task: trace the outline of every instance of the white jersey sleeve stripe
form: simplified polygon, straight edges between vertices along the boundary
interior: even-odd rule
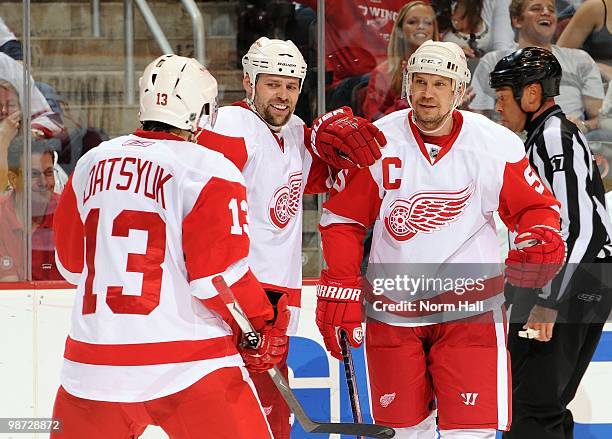
[[[208,299],[214,297],[217,293],[212,283],[212,279],[218,275],[221,275],[224,279],[228,286],[232,285],[248,273],[249,267],[246,257],[228,267],[224,272],[191,281],[190,284],[192,295],[200,299]]]
[[[82,273],[74,273],[65,268],[62,264],[57,252],[55,252],[55,259],[57,268],[60,273],[66,281],[74,285],[78,284]]]

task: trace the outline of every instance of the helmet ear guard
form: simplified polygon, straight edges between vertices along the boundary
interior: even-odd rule
[[[194,59],[173,55],[162,55],[147,66],[139,80],[140,96],[140,105],[139,118],[140,122],[151,121],[162,122],[177,128],[193,132],[198,129],[198,124],[202,125],[200,118],[206,117],[205,125],[214,125],[217,109],[217,82],[204,66]]]

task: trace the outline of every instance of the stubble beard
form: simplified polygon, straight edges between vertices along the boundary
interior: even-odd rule
[[[269,109],[270,105],[266,103],[258,102],[256,97],[255,102],[255,107],[257,112],[260,116],[269,126],[277,128],[281,128],[287,124],[295,109],[289,106],[289,111],[287,115],[282,117],[274,117]]]
[[[275,127],[279,128],[287,124],[294,111],[290,110],[287,115],[281,118],[275,118],[268,109],[267,106],[261,115],[265,122],[269,125]]]
[[[423,117],[418,111],[415,111],[414,118],[417,124],[424,128],[428,130],[433,130],[439,128],[442,124],[448,113],[441,114],[438,112],[437,114]]]

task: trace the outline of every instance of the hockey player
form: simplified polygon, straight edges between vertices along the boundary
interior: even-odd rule
[[[346,331],[353,346],[362,345],[362,300],[367,293],[366,352],[374,421],[395,427],[397,439],[436,438],[436,405],[441,438],[494,439],[496,429],[507,430],[511,421],[506,333],[503,317],[503,283],[496,232],[492,216],[496,209],[509,229],[518,231],[517,243],[529,242],[534,247],[520,251],[521,262],[512,263],[514,279],[522,283],[521,274],[538,263],[562,264],[566,249],[559,233],[558,203],[540,181],[530,166],[519,138],[508,130],[477,114],[455,110],[471,78],[463,51],[454,42],[423,42],[409,60],[406,75],[406,87],[411,109],[394,112],[375,123],[389,140],[381,159],[368,169],[351,170],[337,183],[324,207],[321,223],[324,256],[329,268],[321,273],[315,319],[331,354],[341,359],[338,332]],[[371,294],[363,291],[359,272],[364,232],[373,223],[374,229],[367,278],[372,287]],[[553,274],[547,269],[528,272],[530,280],[543,286]],[[407,276],[428,286],[407,290],[401,281]]]
[[[287,347],[288,312],[284,295],[273,306],[248,266],[248,215],[244,179],[234,165],[220,154],[190,142],[202,118],[209,128],[215,123],[217,82],[197,60],[166,54],[147,66],[140,81],[140,120],[144,126],[135,133],[105,142],[82,157],[62,194],[54,219],[58,266],[66,279],[78,286],[70,333],[66,342],[62,375],[52,415],[62,421],[62,430],[51,437],[100,439],[138,437],[148,424],[160,425],[171,437],[252,438],[273,438],[245,365],[258,370],[269,368],[282,358]],[[262,338],[263,344],[256,350],[237,347],[228,323],[233,322],[210,281],[218,274],[224,277]],[[223,137],[205,130],[200,136],[212,142],[224,142]]]
[[[560,63],[550,51],[536,47],[525,47],[501,59],[490,75],[490,85],[496,92],[496,109],[500,114],[502,124],[516,132],[527,131],[525,146],[529,160],[547,188],[551,190],[561,203],[562,234],[568,245],[567,265],[538,295],[529,289],[518,289],[514,294],[508,342],[512,360],[513,382],[513,424],[511,430],[504,434],[505,438],[563,439],[573,437],[573,417],[567,406],[572,400],[595,351],[605,322],[610,312],[611,286],[612,225],[605,209],[604,187],[586,139],[575,124],[568,120],[554,99],[559,93],[562,71]],[[539,331],[538,342],[519,337],[519,331],[527,328]]]
[[[347,107],[326,114],[314,121],[312,130],[308,129],[300,118],[293,114],[306,72],[306,64],[300,52],[292,42],[262,37],[255,42],[243,58],[244,76],[243,85],[247,95],[247,100],[220,109],[214,131],[225,135],[240,137],[232,145],[219,143],[220,150],[241,169],[246,181],[249,204],[251,246],[248,261],[255,275],[272,298],[279,293],[287,293],[292,316],[288,333],[293,334],[297,328],[302,278],[302,193],[326,193],[332,182],[330,166],[318,156],[322,157],[335,168],[371,165],[381,155],[379,146],[384,146],[384,137],[374,125],[362,118],[354,117]],[[290,433],[289,410],[268,374],[251,374],[276,439],[288,439]],[[278,366],[287,374],[286,359]]]

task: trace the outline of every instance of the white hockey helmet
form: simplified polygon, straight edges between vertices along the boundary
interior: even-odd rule
[[[453,79],[453,91],[457,92],[468,85],[471,79],[471,74],[468,68],[466,57],[462,49],[456,44],[452,42],[443,42],[428,40],[422,44],[411,56],[406,67],[406,85],[408,93],[412,74],[417,73],[424,73],[435,74]]]
[[[255,92],[255,85],[258,74],[264,73],[294,77],[299,78],[300,82],[300,93],[306,75],[307,65],[301,53],[295,44],[290,40],[285,41],[278,39],[270,39],[266,37],[261,37],[251,45],[248,52],[243,56],[242,61],[244,75],[249,77],[252,88],[252,93],[248,100],[250,101],[254,100]]]
[[[139,118],[140,122],[149,121],[155,121],[162,122],[177,128],[193,132],[198,129],[198,122],[202,116],[208,118],[204,123],[200,122],[200,126],[214,125],[217,111],[217,81],[196,59],[169,54],[160,56],[146,67],[139,81],[140,95],[140,109]]]

